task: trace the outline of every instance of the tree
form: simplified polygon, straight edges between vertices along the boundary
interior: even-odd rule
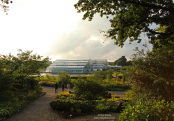
[[[93,71],[94,76],[92,77],[93,79],[98,81],[99,82],[100,82],[106,79],[109,80],[113,79],[112,78],[112,75],[114,71],[113,69],[109,69],[104,71],[99,70],[97,71]]]
[[[123,57],[122,55],[122,57],[115,61],[114,64],[117,65],[122,66],[126,66],[127,64],[126,65],[127,60],[124,55]]]
[[[76,84],[75,82],[74,92],[76,96],[77,97],[81,99],[88,100],[90,101],[99,99],[101,97],[106,97],[106,89],[100,84],[98,82],[91,79],[80,79]]]
[[[2,55],[0,56],[0,60],[2,67],[1,69],[6,73],[6,75],[8,74],[12,76],[14,80],[14,84],[13,86],[19,89],[27,90],[34,89],[37,85],[37,81],[33,79],[35,75],[39,75],[40,74],[39,69],[43,68],[48,66],[49,65],[45,63],[49,61],[49,57],[42,59],[42,56],[35,54],[31,55],[32,51],[23,51],[20,49],[19,48],[17,56],[14,56],[10,54],[8,56],[4,55]]]
[[[127,39],[131,42],[137,40],[138,40],[138,43],[141,42],[140,34],[143,32],[147,33],[147,36],[151,39],[150,42],[154,45],[160,43],[170,44],[167,42],[170,41],[174,41],[174,1],[172,0],[80,0],[74,5],[78,12],[85,12],[83,18],[84,19],[89,18],[90,22],[93,18],[95,13],[99,13],[101,17],[104,15],[106,15],[108,19],[110,16],[111,29],[108,30],[106,36],[111,38],[115,40],[115,44],[120,46],[122,47]],[[149,26],[153,24],[160,25],[161,27],[166,26],[168,27],[163,32],[154,29]],[[160,40],[161,41],[156,42],[159,38]]]
[[[109,81],[113,78],[112,73],[113,75],[114,71],[113,69],[109,69],[105,71],[107,75],[106,76],[107,80],[109,80]]]
[[[69,84],[71,79],[71,78],[69,74],[65,72],[58,72],[58,80],[59,80],[58,84],[61,85],[63,82],[66,86],[68,82]]]
[[[5,101],[11,98],[13,98],[13,92],[11,91],[13,88],[13,83],[14,85],[13,81],[14,81],[11,75],[5,71],[3,70],[3,66],[1,60],[0,63],[0,86],[1,84],[0,93],[0,102],[3,101]]]
[[[122,58],[117,59],[114,63],[114,65],[123,66],[127,66],[132,65],[132,62],[131,61],[127,61],[127,58],[126,60],[125,56],[120,57]]]
[[[137,96],[133,98],[133,105],[130,103],[123,112],[124,113],[120,116],[121,120],[138,120],[138,118],[142,118],[148,120],[163,120],[170,121],[174,120],[173,112],[174,112],[174,80],[174,75],[173,77],[174,69],[174,43],[170,42],[170,45],[164,45],[159,48],[145,54],[143,50],[139,51],[137,48],[137,52],[138,53],[134,54],[133,62],[133,66],[129,67],[127,70],[128,75],[128,79],[131,85],[132,85],[132,89],[137,93]],[[136,111],[139,110],[138,112]]]
[[[170,45],[166,46],[161,47],[163,48],[156,49],[144,56],[143,51],[138,51],[139,56],[136,56],[133,58],[134,64],[130,69],[129,72],[129,79],[131,83],[134,88],[139,94],[143,94],[144,99],[149,100],[166,100],[164,101],[171,103],[173,100],[174,102],[174,75],[173,77],[174,69],[174,43],[170,43]],[[139,53],[143,53],[142,54],[139,54]]]
[[[11,0],[1,0],[0,5],[2,8],[4,12],[6,12],[7,15],[9,13],[7,13],[9,9],[9,4],[11,3],[12,5],[13,1]]]

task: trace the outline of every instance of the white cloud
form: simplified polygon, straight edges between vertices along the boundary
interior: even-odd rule
[[[110,25],[108,19],[104,18],[100,18],[98,15],[94,17],[93,21],[90,22],[86,20],[82,22],[82,14],[77,13],[73,5],[79,0],[65,0],[61,1],[55,0],[16,0],[10,7],[9,15],[7,17],[4,13],[0,14],[0,30],[1,36],[0,40],[1,44],[0,49],[0,54],[15,53],[17,52],[17,49],[32,50],[36,53],[41,55],[48,56],[53,60],[63,58],[61,59],[67,58],[66,59],[103,58],[113,61],[119,58],[124,55],[127,57],[131,56],[133,48],[137,46],[138,44],[126,45],[122,48],[114,45],[114,40],[106,39],[100,31],[109,29]]]

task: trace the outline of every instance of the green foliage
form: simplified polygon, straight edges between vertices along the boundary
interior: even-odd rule
[[[114,64],[120,66],[126,66],[127,64],[126,65],[127,60],[124,55],[123,57],[122,55],[122,57],[115,61]]]
[[[81,80],[93,80],[102,85],[107,89],[105,90],[114,91],[119,91],[117,90],[121,91],[125,90],[130,89],[130,87],[127,83],[122,81],[123,74],[122,73],[118,73],[116,74],[117,78],[113,78],[114,72],[112,69],[108,69],[110,70],[100,71],[96,71],[95,70],[94,75],[90,75],[76,76],[72,76],[70,80],[69,81],[70,86],[71,84],[71,88],[73,88],[75,84],[79,82]],[[60,85],[57,85],[60,87],[62,82],[64,82],[60,80],[59,81],[59,76],[58,78],[54,76],[53,76],[45,75],[47,76],[43,76],[39,78],[37,76],[37,80],[38,80],[40,85],[45,86],[49,86],[54,87],[56,82]],[[68,81],[64,81],[65,82],[65,86],[66,88],[66,83],[68,83]],[[69,77],[68,78],[69,80]]]
[[[7,90],[8,89],[12,88],[11,87],[21,90],[32,90],[36,88],[37,88],[38,83],[37,82],[32,76],[35,75],[40,74],[39,71],[40,68],[46,67],[49,65],[45,63],[49,60],[48,58],[42,59],[41,60],[42,56],[36,54],[32,55],[32,51],[27,51],[23,52],[22,50],[18,50],[18,52],[17,56],[14,56],[10,54],[8,56],[2,55],[0,56],[1,72],[2,77],[1,82],[2,84],[4,79],[6,82],[6,84],[3,84],[3,85],[2,89],[8,86]]]
[[[0,102],[3,101],[9,100],[9,99],[13,97],[13,92],[11,91],[13,88],[12,84],[13,86],[13,79],[10,74],[6,73],[3,69],[0,69],[0,86],[1,84],[0,93]],[[1,63],[0,66],[2,66]]]
[[[167,46],[162,46],[164,47],[151,51],[153,52],[148,53],[146,57],[142,56],[141,52],[143,51],[139,51],[140,57],[135,57],[134,60],[134,66],[130,68],[129,73],[129,79],[132,84],[133,88],[139,93],[143,93],[144,94],[144,98],[148,99],[163,100],[163,99],[170,102],[173,101],[174,101],[174,75],[173,77],[174,69],[174,45],[172,42],[171,45]]]
[[[8,55],[10,56],[4,56],[6,55],[1,56],[1,59],[4,63],[6,70],[7,70],[12,73],[13,73],[17,76],[26,76],[39,74],[39,69],[44,68],[42,67],[46,67],[49,65],[45,63],[50,59],[48,58],[40,59],[43,57],[41,56],[36,54],[32,55],[32,51],[27,51],[23,52],[22,50],[18,50],[18,53],[16,57],[10,54]]]
[[[39,85],[38,86],[38,82],[35,78],[35,76],[40,74],[39,71],[40,67],[41,68],[49,66],[45,63],[49,60],[48,58],[42,59],[40,58],[43,58],[39,55],[35,55],[37,54],[31,55],[32,51],[27,51],[23,52],[22,50],[19,50],[17,56],[14,56],[10,54],[8,56],[2,55],[0,55],[0,86],[1,84],[0,93],[0,118],[5,118],[10,116],[22,109],[28,102],[37,97],[41,94],[41,89]]]
[[[136,92],[135,94],[134,90],[127,90],[125,93],[124,98],[132,99],[133,98],[136,96]]]
[[[0,108],[0,120],[3,119],[7,118],[20,111],[26,106],[27,102],[25,101],[23,101],[19,100],[21,101],[16,102],[18,101],[12,101],[14,102],[0,104],[1,105]]]
[[[106,36],[111,38],[115,40],[115,44],[120,46],[122,47],[123,46],[125,42],[128,38],[130,43],[136,40],[137,40],[140,44],[141,40],[140,34],[143,32],[147,33],[147,36],[151,39],[150,43],[155,44],[155,40],[159,39],[163,41],[159,41],[161,42],[166,43],[169,41],[174,41],[173,37],[174,33],[174,6],[174,1],[172,0],[162,0],[158,1],[154,0],[140,0],[142,1],[136,0],[83,0],[78,0],[78,1],[74,6],[77,10],[79,12],[84,12],[83,19],[89,18],[89,20],[93,20],[94,14],[99,13],[101,17],[105,14],[108,19],[110,16],[111,29],[108,30]],[[157,30],[151,28],[150,24],[154,24],[164,26],[168,26],[168,28],[166,28],[164,32],[160,32]]]
[[[9,101],[1,102],[0,103],[0,120],[7,118],[19,112],[27,106],[30,101],[38,97],[41,93],[41,89],[39,87],[38,90],[30,92],[31,93],[22,92],[14,91],[14,93],[15,97],[11,97]]]
[[[74,82],[75,84],[76,80],[79,76],[74,76],[72,77],[76,79],[73,79],[72,79],[68,73],[64,72],[59,72],[61,73],[60,76],[57,77],[48,75],[48,74],[45,76],[37,77],[36,80],[38,80],[40,85],[45,86],[47,86],[54,87],[56,82],[57,84],[58,82],[58,86],[61,87],[62,82],[64,82],[66,88],[67,84],[68,83],[69,83],[71,88],[75,87],[74,86]]]
[[[100,71],[102,70],[94,71],[93,70],[94,77],[93,75],[93,80],[100,81],[107,79],[107,80],[111,80],[112,79],[112,75],[114,72],[114,70],[112,69],[107,69],[109,70]]]
[[[108,69],[107,71],[106,69],[106,76],[107,80],[110,80],[114,77],[112,75],[114,71],[112,69]]]
[[[80,99],[74,94],[70,94],[67,92],[61,92],[63,93],[59,93],[56,100],[51,102],[50,104],[51,108],[62,113],[63,116],[68,116],[65,118],[69,117],[70,114],[74,116],[77,116],[83,114],[100,113],[118,112],[120,111],[119,106],[113,100],[112,104],[107,104],[108,101],[106,101],[111,99],[105,99],[93,101],[92,102],[88,100]],[[113,97],[117,98],[119,97],[114,95],[111,97]]]
[[[65,72],[58,72],[58,85],[62,86],[61,85],[63,82],[65,86],[66,85],[69,83],[71,84],[69,85],[73,85],[69,82],[71,82],[71,78],[69,74]]]
[[[58,99],[54,101],[53,100],[50,104],[51,108],[53,108],[55,110],[69,114],[76,115],[78,115],[82,113],[84,114],[86,113],[90,114],[88,113],[93,113],[93,111],[95,108],[93,104],[91,102],[82,100],[75,100],[67,98],[68,99]]]
[[[173,77],[174,69],[174,43],[170,43],[170,45],[161,46],[160,48],[156,49],[155,48],[152,52],[148,52],[145,56],[143,49],[142,51],[138,50],[133,59],[134,65],[131,67],[127,68],[128,76],[129,80],[132,86],[133,90],[137,95],[133,96],[132,100],[133,104],[128,105],[121,115],[119,120],[161,120],[170,121],[174,120],[174,114],[173,116],[174,108],[174,102],[173,104],[174,98],[174,75]]]
[[[107,106],[103,103],[98,103],[96,107],[96,111],[103,113],[108,113],[106,112],[110,111],[110,106]]]
[[[96,112],[100,113],[104,113],[115,112],[119,111],[118,108],[118,106],[117,105],[113,103],[112,105],[107,105],[107,102],[105,101],[101,102],[100,100],[99,104],[98,102],[95,108]]]
[[[39,85],[44,86],[55,87],[55,83],[54,82],[44,81],[39,81]]]
[[[51,82],[55,82],[53,83],[58,82],[58,78],[54,76],[49,76],[51,75],[46,74],[46,76],[42,76],[36,77],[36,80],[40,81]]]
[[[130,89],[130,86],[129,85],[125,83],[125,85],[123,82],[109,81],[103,81],[103,86],[107,89],[105,90],[114,91],[124,91]]]
[[[77,97],[81,99],[90,100],[90,101],[99,99],[99,98],[104,96],[106,95],[106,91],[104,87],[96,81],[92,80],[84,80],[82,79],[80,80],[76,83],[74,88],[74,92],[76,96]]]
[[[123,66],[128,66],[132,65],[132,62],[130,61],[126,61],[128,60],[124,57],[126,56],[122,56],[122,57],[115,61],[114,64],[114,65]]]
[[[167,104],[164,100],[162,101],[147,102],[143,102],[141,101],[132,106],[131,104],[130,106],[130,104],[126,106],[126,107],[119,117],[119,120],[122,121],[132,120],[135,121],[141,121],[139,120],[144,121],[170,121],[174,120],[173,112],[174,110],[173,103],[172,106],[169,106],[168,102]]]

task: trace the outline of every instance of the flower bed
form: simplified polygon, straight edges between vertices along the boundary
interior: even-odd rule
[[[74,94],[70,94],[69,92],[62,92],[60,93],[59,93],[56,100],[51,102],[50,105],[52,109],[57,111],[60,112],[63,117],[68,118],[70,115],[77,116],[85,114],[100,113],[118,112],[120,112],[120,110],[118,110],[120,103],[121,99],[120,97],[116,95],[112,95],[110,99],[106,99],[102,98],[99,100],[88,101],[88,100],[77,99]]]

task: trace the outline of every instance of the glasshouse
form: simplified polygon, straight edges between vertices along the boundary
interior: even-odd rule
[[[108,63],[106,59],[98,59],[96,60],[87,59],[83,60],[57,60],[52,63],[46,70],[47,73],[53,73],[57,74],[59,72],[66,72],[72,74],[83,74],[92,73],[92,71],[94,71],[106,69],[108,68]]]

